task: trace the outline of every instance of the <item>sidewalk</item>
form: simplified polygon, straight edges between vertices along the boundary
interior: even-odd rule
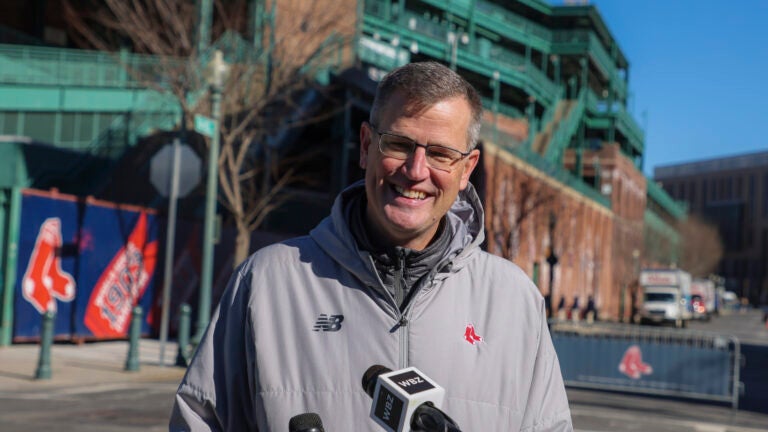
[[[35,379],[41,347],[37,344],[16,344],[9,346],[0,347],[0,395],[12,393],[17,395],[21,392],[47,392],[58,389],[65,389],[69,391],[125,384],[158,382],[177,383],[182,379],[185,369],[174,365],[178,345],[172,342],[165,343],[164,366],[160,366],[160,342],[153,339],[141,339],[139,346],[139,371],[124,371],[129,345],[127,341],[90,342],[79,345],[66,343],[54,343],[51,350],[51,379]]]
[[[177,347],[175,343],[166,343],[162,367],[159,360],[160,344],[156,339],[141,339],[139,346],[139,371],[124,371],[129,345],[127,341],[93,342],[80,344],[56,343],[51,348],[51,379],[35,379],[41,348],[36,344],[17,344],[0,348],[0,429],[4,432],[23,432],[31,430],[48,430],[60,432],[160,432],[168,430],[168,420],[173,404],[175,391],[186,369],[174,366]]]

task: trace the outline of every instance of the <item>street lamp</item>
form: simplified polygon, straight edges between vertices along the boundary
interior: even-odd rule
[[[554,232],[557,221],[554,213],[550,213],[549,226],[550,246],[547,258],[547,262],[549,265],[549,296],[545,299],[547,302],[546,307],[551,317],[552,314],[552,302],[554,299],[554,283],[555,267],[558,262],[558,258],[554,250]]]
[[[219,142],[220,138],[220,108],[222,91],[229,73],[230,66],[226,63],[220,50],[216,50],[212,59],[207,66],[204,76],[209,86],[211,94],[212,117],[214,124],[214,129],[209,150],[205,208],[201,278],[198,306],[198,316],[193,343],[198,345],[209,322],[211,305],[211,290],[213,275],[214,230],[216,211],[218,176]]]

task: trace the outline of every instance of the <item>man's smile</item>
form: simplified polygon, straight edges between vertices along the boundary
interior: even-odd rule
[[[394,190],[399,194],[404,197],[412,199],[421,200],[425,199],[428,196],[424,192],[411,189],[407,189],[397,185],[394,185]]]

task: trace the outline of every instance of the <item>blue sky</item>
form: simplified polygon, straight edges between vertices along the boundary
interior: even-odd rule
[[[644,173],[652,177],[654,167],[658,166],[768,150],[768,0],[590,0],[595,5],[630,63],[629,82],[632,97],[629,108],[646,133]],[[563,4],[563,0],[550,2],[556,5]]]

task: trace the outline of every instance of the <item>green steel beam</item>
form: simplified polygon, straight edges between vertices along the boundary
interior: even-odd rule
[[[121,52],[108,52],[61,48],[0,44],[0,83],[11,84],[61,85],[68,87],[77,86],[130,88],[143,86],[146,81],[162,75],[161,70],[168,68],[177,68],[183,66],[185,59],[164,58],[156,56]],[[127,69],[133,73],[126,73]],[[164,85],[161,81],[157,85]]]
[[[594,5],[589,5],[585,6],[553,6],[551,15],[554,17],[568,16],[569,17],[578,17],[586,19],[590,22],[592,28],[601,38],[605,43],[606,48],[611,46],[611,44],[616,42],[613,36],[606,25],[597,9]],[[621,49],[617,45],[617,53],[616,60],[620,68],[628,68],[629,64]]]
[[[536,10],[545,14],[550,15],[552,14],[552,8],[549,4],[542,0],[517,0],[521,3],[524,4],[532,9]]]
[[[210,46],[211,40],[211,30],[213,19],[213,0],[197,0],[197,33],[196,37],[197,45],[197,53],[203,53]]]
[[[551,36],[549,30],[500,6],[481,0],[474,2],[470,0],[421,0],[425,3],[442,10],[447,14],[460,17],[464,21],[469,22],[471,17],[476,26],[483,27],[504,37],[524,45],[529,46],[544,52],[549,52]]]
[[[4,309],[4,295],[5,277],[4,279],[5,269],[4,263],[7,248],[6,243],[6,223],[10,205],[10,190],[6,188],[0,188],[0,322],[2,322],[2,316],[5,314]],[[0,328],[2,328],[2,324],[0,324]]]
[[[40,85],[17,85],[0,83],[0,111],[17,111],[38,112],[42,111],[122,113],[128,111],[146,111],[173,112],[178,111],[178,103],[174,97],[147,89],[117,88],[108,89],[104,88],[71,87]]]
[[[501,81],[506,84],[524,89],[543,104],[550,104],[554,101],[557,92],[553,83],[534,66],[526,65],[524,57],[515,57],[515,54],[495,46],[496,52],[483,57],[479,46],[469,46],[457,51],[458,66],[490,78],[497,69],[501,75]],[[372,15],[366,14],[364,31],[369,34],[378,34],[382,39],[391,40],[397,35],[401,45],[406,45],[412,41],[417,43],[419,52],[429,57],[446,60],[446,54],[450,52],[445,29],[441,27],[431,27],[429,22],[417,22],[416,30],[410,30],[407,25],[395,26]],[[490,57],[493,62],[489,64]]]
[[[253,46],[259,49],[263,46],[265,12],[264,5],[264,0],[250,0],[250,9],[251,13],[250,22],[251,29],[250,30]]]
[[[13,321],[14,288],[16,279],[16,271],[18,256],[18,246],[21,215],[21,189],[17,187],[10,188],[10,202],[8,208],[8,225],[7,233],[5,262],[0,264],[4,265],[4,275],[3,286],[1,302],[0,333],[0,346],[6,346],[11,344],[13,331],[12,327]]]

